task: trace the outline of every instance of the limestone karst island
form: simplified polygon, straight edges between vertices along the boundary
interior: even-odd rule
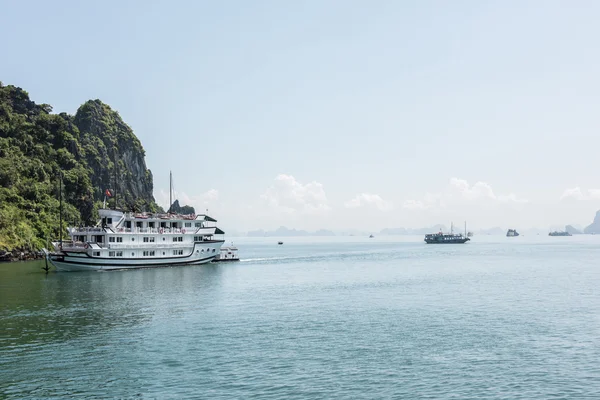
[[[82,104],[73,116],[66,113],[53,114],[51,105],[34,103],[24,89],[0,83],[0,251],[5,257],[18,258],[35,256],[45,246],[48,239],[56,239],[59,235],[59,183],[62,175],[64,226],[92,226],[96,223],[106,189],[116,190],[119,207],[126,210],[157,212],[161,211],[153,196],[153,175],[146,167],[143,146],[131,129],[114,110],[99,100],[89,100]],[[108,199],[107,206],[114,207],[114,197]]]

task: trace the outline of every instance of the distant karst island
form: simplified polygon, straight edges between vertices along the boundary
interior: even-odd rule
[[[598,211],[597,211],[595,216],[593,222],[585,228],[583,232],[586,234],[600,234],[600,210]]]
[[[239,233],[240,236],[257,237],[290,237],[313,236],[368,236],[376,232],[370,231],[353,229],[339,230],[320,229],[315,231],[299,230],[282,226],[275,230],[265,230],[261,229],[248,231],[246,234]],[[377,234],[383,236],[410,235],[423,235],[434,232],[449,232],[450,228],[442,224],[439,224],[428,227],[420,228],[385,228],[380,230]],[[564,226],[564,231],[572,235],[584,234],[600,234],[600,211],[598,211],[593,223],[584,229],[583,232],[572,225],[568,225]],[[475,230],[474,234],[477,236],[481,235],[502,236],[506,236],[506,229],[499,227],[492,227],[483,229]],[[546,229],[534,228],[519,230],[520,236],[545,234],[553,230],[558,230],[562,231],[562,227]],[[455,226],[453,230],[457,233],[463,233],[460,228]]]

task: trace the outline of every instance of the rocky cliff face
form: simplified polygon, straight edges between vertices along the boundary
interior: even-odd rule
[[[104,197],[104,190],[110,188],[115,190],[119,207],[138,211],[152,209],[154,204],[153,189],[153,177],[151,171],[145,167],[145,152],[139,140],[134,134],[132,130],[122,119],[118,113],[99,100],[89,100],[81,106],[74,117],[73,122],[79,130],[81,141],[86,151],[86,160],[93,173],[91,177],[92,183],[97,189],[96,193],[98,201]],[[115,169],[115,159],[117,164]]]
[[[584,233],[587,234],[600,234],[600,212],[599,210],[596,214],[594,219],[592,223],[584,229]]]

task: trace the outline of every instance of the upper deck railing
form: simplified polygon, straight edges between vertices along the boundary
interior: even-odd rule
[[[180,234],[193,233],[200,229],[204,229],[202,227],[178,228],[141,228],[137,227],[133,228],[117,228],[113,229],[107,226],[106,231],[109,233],[117,233],[140,234]],[[87,228],[89,227],[80,228],[74,227],[76,228],[71,228],[70,232],[74,234],[81,233],[101,233],[105,230],[101,228]]]

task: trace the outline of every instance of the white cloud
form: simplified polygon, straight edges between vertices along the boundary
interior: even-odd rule
[[[181,205],[190,205],[194,207],[198,211],[203,208],[218,200],[219,198],[219,193],[217,189],[211,189],[206,192],[195,196],[191,196],[182,191],[179,195],[179,201]]]
[[[570,199],[581,200],[595,200],[600,199],[600,189],[588,189],[586,194],[579,186],[574,188],[570,188],[565,190],[561,196],[560,200]]]
[[[530,202],[526,199],[518,198],[517,197],[514,193],[511,193],[507,195],[501,195],[497,196],[497,200],[500,202],[507,203],[520,203],[524,204]]]
[[[260,197],[266,201],[269,206],[279,211],[292,214],[299,213],[319,213],[328,211],[330,209],[324,189],[322,184],[315,181],[305,184],[298,182],[292,175],[280,174],[275,178],[274,184],[267,189]]]
[[[165,191],[161,189],[160,189],[158,193],[155,193],[155,199],[157,203],[165,209],[168,208],[169,204],[168,205],[169,199],[169,194]]]
[[[468,200],[491,199],[497,199],[490,185],[486,183],[482,182],[477,182],[471,187],[466,180],[455,178],[450,178],[450,184],[454,190],[458,191],[459,194],[464,198]]]
[[[453,177],[450,179],[448,188],[444,192],[433,194],[428,192],[422,200],[408,199],[403,204],[403,208],[411,210],[420,210],[445,208],[449,205],[472,204],[521,204],[528,203],[528,200],[519,198],[513,193],[498,195],[495,194],[491,186],[487,183],[479,181],[471,185],[466,180]]]
[[[376,194],[366,193],[361,193],[354,198],[350,200],[345,203],[345,207],[350,208],[354,208],[366,206],[373,206],[382,211],[388,211],[392,209],[392,205],[390,202],[386,201]]]
[[[424,201],[416,200],[407,200],[403,203],[402,207],[406,209],[413,210],[422,210],[427,209],[431,207],[431,205]]]

